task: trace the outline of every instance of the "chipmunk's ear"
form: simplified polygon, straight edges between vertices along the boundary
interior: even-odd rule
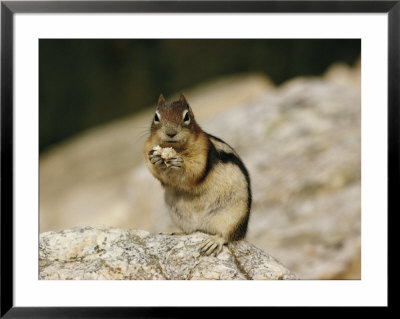
[[[180,100],[179,100],[182,105],[188,105],[187,101],[184,95],[183,94],[182,92],[180,95]]]
[[[165,99],[163,95],[164,94],[160,94],[157,105],[161,105],[165,104]]]
[[[194,119],[194,115],[190,105],[188,103],[184,95],[183,94],[182,92],[180,95],[180,101],[181,105],[187,107],[187,108],[189,111],[191,118]]]

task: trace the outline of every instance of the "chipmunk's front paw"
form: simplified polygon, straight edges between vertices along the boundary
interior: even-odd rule
[[[155,165],[159,165],[163,163],[163,159],[162,159],[161,155],[157,154],[153,154],[155,153],[155,150],[151,150],[150,152],[149,150],[148,156],[151,163]]]
[[[165,162],[168,168],[169,167],[173,169],[180,169],[183,165],[184,161],[182,157],[178,156],[175,157],[173,157],[165,161]]]
[[[204,255],[208,256],[212,254],[216,256],[221,252],[225,243],[225,240],[221,237],[217,235],[214,235],[207,239],[201,247],[200,251],[202,255]]]

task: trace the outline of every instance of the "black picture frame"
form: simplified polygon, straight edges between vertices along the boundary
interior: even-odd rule
[[[388,208],[388,218],[395,213],[398,201],[399,171],[399,126],[400,84],[399,80],[400,66],[399,50],[400,46],[400,0],[394,1],[1,1],[1,282],[1,317],[10,318],[90,318],[175,317],[193,316],[193,309],[172,307],[165,308],[125,307],[114,308],[106,307],[15,307],[13,297],[13,141],[13,21],[15,13],[113,13],[128,12],[191,13],[240,12],[253,13],[257,12],[280,13],[388,13],[388,19]],[[226,315],[226,309],[222,307],[211,310],[213,315]],[[234,311],[236,315],[248,315],[247,309],[242,308]],[[196,315],[206,315],[210,310],[202,308],[195,311]],[[387,304],[390,306],[390,297]]]

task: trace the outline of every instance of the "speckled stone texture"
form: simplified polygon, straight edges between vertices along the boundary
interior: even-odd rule
[[[132,230],[102,226],[88,226],[63,230],[55,232],[47,232],[40,235],[39,259],[40,263],[40,279],[57,280],[141,280],[159,279],[182,280],[233,280],[240,279],[244,280],[297,279],[296,276],[271,256],[246,241],[235,242],[225,246],[223,250],[217,257],[207,256],[201,256],[199,252],[200,244],[209,236],[199,232],[188,235],[174,235],[154,234],[141,230]]]

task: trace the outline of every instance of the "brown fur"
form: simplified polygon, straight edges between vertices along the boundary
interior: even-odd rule
[[[223,141],[204,132],[196,122],[191,108],[183,95],[175,102],[167,103],[161,94],[156,110],[158,120],[152,122],[150,136],[145,144],[144,151],[147,165],[152,173],[161,183],[165,190],[165,200],[170,209],[171,216],[180,228],[187,233],[199,230],[214,235],[202,248],[208,254],[221,251],[223,245],[230,241],[243,239],[247,231],[251,202],[250,180],[246,169],[235,151]],[[173,147],[177,153],[177,157],[183,160],[182,167],[170,168],[163,163],[155,165],[150,162],[149,154],[156,145],[163,147]],[[189,114],[190,122],[183,120],[187,110]]]

